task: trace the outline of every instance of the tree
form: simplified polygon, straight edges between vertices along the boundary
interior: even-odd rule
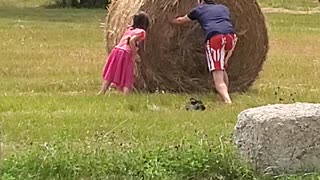
[[[63,3],[65,6],[66,7],[72,7],[73,3],[73,0],[64,0]]]
[[[60,2],[62,7],[69,7],[86,8],[106,8],[106,7],[110,2],[110,0],[62,0]]]

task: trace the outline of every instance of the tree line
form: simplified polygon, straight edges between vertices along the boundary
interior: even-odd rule
[[[107,5],[111,3],[109,2],[112,0],[57,0],[57,5],[61,7],[65,7],[70,8],[70,7],[83,8],[106,8]]]

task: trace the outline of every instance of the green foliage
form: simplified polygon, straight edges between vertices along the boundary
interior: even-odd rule
[[[46,143],[27,152],[12,156],[4,161],[3,165],[4,177],[9,177],[19,179],[29,178],[32,179],[78,179],[82,178],[97,179],[115,178],[138,179],[199,179],[203,178],[210,179],[253,179],[255,175],[252,171],[242,164],[230,149],[226,149],[223,144],[219,145],[212,144],[208,145],[192,144],[188,143],[175,145],[171,147],[165,147],[150,149],[132,149],[119,144],[120,148],[115,151],[102,148],[98,146],[88,148],[80,146],[76,148],[72,148],[67,142]],[[211,142],[202,142],[208,144]]]

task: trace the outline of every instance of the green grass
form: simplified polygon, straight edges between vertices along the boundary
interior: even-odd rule
[[[1,9],[0,14],[1,20],[0,29],[2,45],[0,49],[1,55],[0,82],[4,83],[0,91],[9,92],[13,90],[17,92],[26,91],[58,92],[65,91],[78,91],[83,90],[95,84],[99,79],[96,73],[101,70],[101,66],[104,60],[105,55],[103,37],[103,30],[99,28],[99,23],[104,20],[105,10],[66,10],[54,9],[50,10],[38,9],[24,9],[20,10],[14,9]],[[8,81],[8,78],[13,80]]]
[[[0,7],[17,7],[21,8],[30,7],[39,7],[44,5],[48,5],[52,4],[56,2],[56,0],[1,0],[0,3]]]
[[[310,10],[314,8],[320,7],[320,4],[318,0],[257,0],[260,4],[261,6],[265,7],[282,8],[296,10]]]
[[[270,53],[260,78],[248,92],[243,94],[233,94],[234,106],[220,105],[215,94],[198,95],[209,108],[204,112],[186,112],[183,107],[190,95],[176,94],[135,94],[126,98],[113,93],[105,97],[95,97],[100,85],[100,74],[106,55],[103,38],[103,33],[98,24],[104,20],[105,10],[36,9],[31,2],[28,8],[0,7],[0,106],[1,136],[1,179],[145,179],[220,179],[264,179],[238,159],[233,149],[231,135],[238,113],[247,108],[273,103],[290,103],[294,101],[319,103],[320,84],[319,80],[320,56],[319,42],[320,28],[320,14],[308,15],[268,14],[267,18],[270,34]],[[317,175],[282,176],[275,179],[320,179]]]

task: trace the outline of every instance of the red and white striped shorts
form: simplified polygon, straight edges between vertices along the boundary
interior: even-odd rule
[[[237,41],[237,37],[236,34],[230,34],[222,35],[224,34],[219,34],[214,36],[209,40],[207,41],[206,48],[206,52],[208,64],[209,71],[211,72],[215,70],[225,70],[225,60],[226,52],[234,49],[235,46]]]

